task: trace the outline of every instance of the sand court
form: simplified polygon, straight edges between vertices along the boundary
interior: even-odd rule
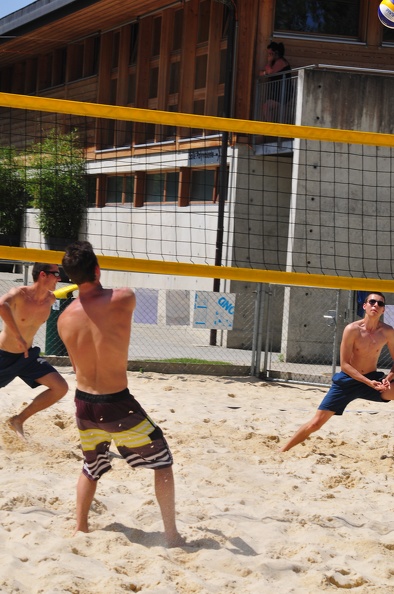
[[[58,368],[71,387],[62,401],[27,420],[25,427],[28,443],[22,442],[4,422],[37,394],[18,379],[0,391],[1,442],[0,503],[0,592],[27,594],[71,593],[76,594],[122,594],[127,591],[161,594],[222,594],[226,592],[299,594],[351,590],[359,594],[394,593],[393,438],[394,403],[384,405],[356,400],[342,417],[334,417],[315,435],[286,454],[277,449],[315,410],[327,389],[302,385],[269,383],[249,378],[129,373],[129,389],[163,430],[174,455],[178,528],[189,544],[185,548],[166,549],[160,515],[153,489],[153,472],[143,469],[131,470],[111,445],[113,470],[105,475],[99,483],[90,516],[91,533],[72,536],[75,520],[75,490],[82,459],[74,416],[75,377],[70,368]]]

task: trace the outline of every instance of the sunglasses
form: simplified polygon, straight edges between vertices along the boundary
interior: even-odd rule
[[[368,302],[371,306],[374,306],[376,303],[379,307],[383,307],[385,306],[385,302],[381,300],[371,299],[369,299]]]
[[[51,274],[55,276],[57,278],[61,278],[60,272],[56,271],[44,271],[47,276]]]

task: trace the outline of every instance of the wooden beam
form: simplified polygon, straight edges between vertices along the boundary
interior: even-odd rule
[[[105,207],[106,188],[107,176],[104,174],[99,174],[96,178],[96,207]]]
[[[190,167],[181,167],[179,173],[178,196],[178,206],[183,207],[189,205],[190,201],[191,179],[192,175],[192,171]]]
[[[198,28],[198,16],[199,0],[191,0],[185,3],[184,14],[184,28],[182,58],[180,81],[180,94],[179,111],[186,113],[193,113],[195,70],[196,51]]]
[[[135,173],[134,192],[133,203],[134,207],[141,207],[144,205],[146,186],[146,171],[138,171]]]
[[[150,62],[152,42],[152,35],[153,17],[148,17],[141,20],[139,26],[138,54],[136,76],[136,100],[135,107],[148,108],[149,90]],[[135,126],[134,142],[139,145],[145,141],[145,131],[146,125],[138,122]]]
[[[266,4],[257,0],[246,0],[242,3],[238,3],[237,15],[238,17],[238,35],[237,46],[238,50],[236,70],[236,77],[234,114],[234,118],[249,119],[251,114],[251,101],[254,76],[254,61],[257,30],[257,17],[259,4]]]
[[[223,4],[216,2],[211,2],[210,26],[208,46],[206,89],[206,94],[205,115],[224,115],[217,113],[218,105],[218,88],[220,69],[220,49],[222,33],[223,11]]]

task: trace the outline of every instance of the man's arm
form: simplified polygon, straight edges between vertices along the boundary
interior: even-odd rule
[[[388,387],[390,388],[390,382],[394,381],[394,329],[390,327],[389,328],[387,334],[387,345],[393,364],[390,370],[390,371],[383,381],[387,383],[388,383]]]
[[[0,316],[7,327],[8,331],[14,334],[15,338],[21,349],[24,354],[25,358],[28,357],[28,346],[25,340],[21,334],[17,325],[13,314],[12,307],[13,303],[19,298],[20,292],[24,289],[19,288],[17,289],[11,289],[7,294],[3,295],[0,299]]]

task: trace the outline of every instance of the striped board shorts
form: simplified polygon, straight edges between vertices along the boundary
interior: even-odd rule
[[[76,416],[77,426],[79,431],[84,459],[83,472],[85,476],[91,480],[97,480],[105,473],[111,469],[111,465],[109,449],[113,440],[120,454],[132,468],[141,467],[156,469],[165,468],[173,465],[173,458],[162,431],[149,417],[138,402],[127,389],[117,393],[104,395],[95,395],[84,392],[77,389],[75,394]]]

